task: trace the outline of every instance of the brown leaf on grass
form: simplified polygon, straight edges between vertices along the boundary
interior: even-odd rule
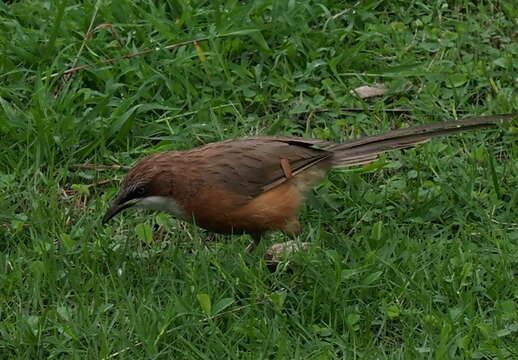
[[[268,264],[268,266],[276,266],[283,261],[288,260],[291,256],[299,251],[307,251],[311,245],[307,242],[300,242],[291,240],[286,242],[274,244],[268,248],[264,256],[264,257]]]
[[[206,62],[207,60],[206,55],[205,57],[204,51],[202,47],[199,43],[200,42],[196,41],[192,44],[194,44],[195,50],[197,54],[200,61],[202,62]]]
[[[388,90],[387,86],[383,83],[378,83],[380,84],[375,84],[372,86],[361,86],[354,89],[354,91],[357,95],[359,98],[364,99],[377,96],[381,96],[385,94]]]

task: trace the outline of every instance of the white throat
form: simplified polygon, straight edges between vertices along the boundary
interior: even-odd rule
[[[187,215],[184,209],[173,199],[169,197],[161,196],[149,196],[143,198],[135,204],[135,206],[148,209],[167,212],[176,216],[183,219],[187,219]]]

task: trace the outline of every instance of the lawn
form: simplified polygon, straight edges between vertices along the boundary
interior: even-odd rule
[[[277,232],[266,237],[254,253],[246,255],[247,236],[215,236],[163,214],[144,211],[128,211],[103,227],[100,221],[125,171],[98,165],[130,166],[141,157],[158,151],[187,149],[214,141],[255,134],[305,136],[340,141],[409,125],[518,111],[518,7],[511,1],[306,1],[169,0],[165,1],[16,1],[0,2],[0,338],[0,359],[227,359],[518,359],[518,122],[436,140],[410,150],[388,154],[370,166],[333,171],[310,195],[300,217],[304,229],[298,240],[310,242],[311,247],[271,273],[262,257],[269,245],[287,240]],[[383,82],[388,89],[383,96],[360,99],[352,89]]]

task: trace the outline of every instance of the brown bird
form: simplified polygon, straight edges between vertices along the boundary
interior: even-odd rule
[[[123,210],[133,206],[168,212],[182,219],[214,232],[226,234],[248,233],[254,239],[247,249],[253,248],[265,232],[276,229],[291,237],[299,233],[300,229],[297,213],[307,191],[326,176],[329,169],[370,163],[380,154],[389,151],[407,148],[427,141],[431,138],[458,132],[493,126],[500,120],[513,118],[518,114],[509,114],[474,118],[409,127],[342,143],[296,137],[248,137],[213,143],[185,151],[168,151],[147,156],[138,162],[125,177],[120,191],[103,218],[103,224]]]

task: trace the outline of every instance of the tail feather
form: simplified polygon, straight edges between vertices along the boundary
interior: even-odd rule
[[[510,119],[518,117],[518,114],[507,114],[463,119],[459,121],[454,121],[442,122],[399,129],[376,135],[365,137],[347,142],[338,144],[333,144],[325,149],[333,152],[333,167],[340,167],[364,164],[376,159],[379,154],[390,151],[408,148],[427,141],[434,137],[444,136],[459,132],[468,131],[487,127],[496,126],[499,120]]]

